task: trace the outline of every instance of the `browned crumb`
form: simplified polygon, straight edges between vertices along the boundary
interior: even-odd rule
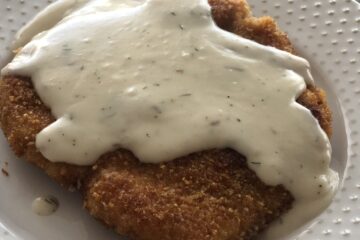
[[[1,171],[4,176],[8,177],[9,175],[8,171],[3,168],[2,167]]]
[[[8,163],[6,160],[4,163],[5,167],[2,168],[1,171],[4,176],[8,177],[10,175],[7,169],[8,167]]]
[[[40,154],[34,144],[36,134],[55,120],[48,109],[40,100],[34,90],[29,78],[11,76],[3,78],[0,84],[0,123],[10,145],[15,153],[44,170],[51,177],[65,187],[79,187],[84,197],[84,205],[92,215],[120,233],[138,240],[183,240],[187,239],[206,240],[229,240],[252,239],[271,222],[290,208],[293,201],[292,195],[281,186],[271,187],[261,182],[254,173],[247,167],[245,158],[231,149],[211,150],[192,154],[167,163],[156,165],[140,163],[130,152],[120,149],[102,156],[94,166],[86,167],[76,166],[63,163],[51,163]],[[214,18],[219,26],[224,29],[266,45],[272,46],[293,53],[294,49],[286,35],[278,29],[273,19],[267,17],[253,18],[245,0],[210,0]],[[323,91],[314,87],[310,87],[298,98],[298,102],[310,109],[329,136],[331,132],[331,114]]]

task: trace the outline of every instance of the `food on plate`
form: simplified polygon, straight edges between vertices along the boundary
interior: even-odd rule
[[[254,18],[245,0],[204,0],[144,1],[128,0],[119,2],[114,0],[69,1],[65,0],[52,4],[20,31],[15,46],[19,48],[15,57],[2,71],[0,90],[1,126],[14,152],[42,169],[51,177],[65,187],[78,189],[83,194],[85,206],[93,216],[121,234],[136,239],[252,239],[260,234],[281,215],[282,224],[273,224],[265,237],[272,239],[286,234],[317,215],[329,205],[337,187],[338,175],[329,168],[331,149],[328,138],[331,134],[331,115],[324,92],[314,85],[307,61],[294,55],[295,51],[289,40],[270,17]]]
[[[43,197],[38,197],[33,200],[32,205],[32,209],[34,213],[40,216],[47,216],[51,215],[55,212],[56,212],[59,206],[59,202],[56,197],[52,196],[41,196]]]

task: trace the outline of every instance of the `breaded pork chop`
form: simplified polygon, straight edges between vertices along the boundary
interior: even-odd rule
[[[41,101],[35,91],[29,78],[16,76],[5,76],[0,83],[0,124],[11,147],[15,153],[44,170],[52,178],[65,187],[70,188],[77,186],[84,196],[84,205],[93,216],[118,232],[137,240],[222,240],[251,239],[264,229],[274,220],[290,208],[293,201],[291,194],[281,186],[267,186],[247,167],[246,160],[241,154],[229,149],[215,149],[192,154],[167,163],[157,165],[140,163],[131,152],[121,149],[104,155],[92,166],[84,167],[60,163],[53,163],[44,158],[36,148],[35,137],[40,131],[55,120],[50,111]],[[273,19],[268,17],[256,18],[252,17],[249,8],[245,0],[210,0],[215,21],[222,28],[252,40],[293,53],[294,49],[285,34],[278,29]],[[322,90],[310,86],[299,98],[298,102],[310,109],[328,135],[331,135],[331,115]]]

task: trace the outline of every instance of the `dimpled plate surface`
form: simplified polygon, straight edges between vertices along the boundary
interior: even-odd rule
[[[314,76],[318,84],[328,92],[329,101],[334,113],[334,134],[332,140],[333,152],[332,167],[339,172],[342,182],[337,195],[332,205],[322,214],[308,224],[286,238],[302,240],[323,240],[360,239],[360,128],[360,5],[352,0],[249,0],[256,16],[270,15],[275,18],[283,30],[288,33],[299,54],[311,62]],[[111,231],[106,229],[90,217],[81,207],[81,200],[79,194],[67,192],[51,181],[39,170],[23,161],[17,160],[8,147],[3,136],[0,136],[0,168],[5,168],[11,176],[0,175],[0,240],[62,240],[66,239],[89,240],[111,240],[120,239]],[[0,67],[11,59],[10,44],[17,30],[22,26],[36,13],[51,2],[51,0],[0,0]],[[31,211],[31,203],[34,198],[46,194],[52,194],[59,198],[61,204],[59,210],[53,215],[49,217],[37,217]]]

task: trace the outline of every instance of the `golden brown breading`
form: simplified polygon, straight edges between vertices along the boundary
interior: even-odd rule
[[[292,53],[295,53],[294,49],[286,34],[279,29],[272,18],[266,16],[257,18],[252,16],[251,12],[246,0],[209,0],[209,2],[212,7],[214,20],[215,20],[219,27],[239,35],[245,38],[250,39],[264,45],[272,46],[279,49]]]
[[[223,240],[250,239],[256,235],[272,221],[291,207],[293,197],[281,186],[273,187],[265,186],[246,165],[245,159],[238,153],[230,149],[220,150],[211,150],[193,154],[164,164],[154,165],[141,163],[127,150],[119,150],[102,156],[94,166],[83,167],[60,163],[51,163],[42,156],[36,148],[34,143],[36,134],[55,120],[48,109],[39,99],[28,78],[11,76],[3,78],[0,84],[0,124],[11,146],[15,153],[44,170],[50,177],[66,187],[81,185],[80,190],[84,197],[84,204],[91,214],[120,233],[138,240]],[[245,0],[210,0],[214,18],[220,27],[263,44],[272,46],[294,53],[293,48],[285,34],[279,30],[273,20],[269,17],[257,18],[252,17]],[[324,92],[312,86],[297,100],[311,110],[327,133],[331,134],[331,115],[325,99]]]

